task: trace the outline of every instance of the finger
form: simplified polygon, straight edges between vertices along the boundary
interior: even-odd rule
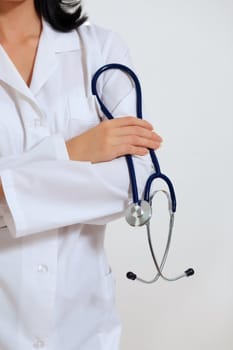
[[[114,150],[113,151],[113,158],[115,158],[127,155],[133,155],[144,156],[149,153],[149,152],[147,148],[133,146],[131,145],[126,145],[122,144],[117,146],[116,146]]]
[[[130,117],[121,117],[107,121],[109,122],[109,125],[113,125],[116,127],[133,126],[140,126],[146,128],[150,130],[153,130],[153,127],[148,121],[140,119],[136,117],[128,116]]]
[[[132,145],[126,144],[119,144],[112,148],[112,151],[113,159],[117,157],[128,155],[136,155],[143,156],[149,153],[149,149],[145,147]],[[160,144],[157,144],[156,147],[150,149],[158,149],[160,146]]]
[[[154,139],[157,139],[155,140],[161,143],[163,142],[163,138],[153,130],[154,131],[152,131],[154,135]]]
[[[152,140],[150,139],[134,135],[128,135],[130,136],[125,136],[112,139],[112,144],[113,146],[122,144],[127,145],[127,144],[129,145],[146,148],[155,149],[159,147],[161,142]]]
[[[146,138],[151,139],[155,141],[161,142],[163,141],[160,135],[159,135],[153,131],[147,129],[142,127],[136,126],[128,126],[124,127],[118,128],[115,130],[115,136],[120,136],[133,135],[140,136]]]

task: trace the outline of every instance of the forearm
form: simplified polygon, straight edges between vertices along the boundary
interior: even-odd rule
[[[88,161],[92,163],[99,163],[113,160],[119,157],[127,154],[141,156],[148,154],[148,149],[157,149],[160,145],[162,141],[161,137],[153,131],[153,126],[146,121],[131,116],[127,116],[108,121],[104,121],[86,132],[71,139],[66,142],[66,147],[69,155],[69,159],[75,161]]]

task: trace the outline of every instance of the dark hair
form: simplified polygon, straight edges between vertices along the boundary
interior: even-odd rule
[[[38,15],[43,17],[54,29],[63,32],[68,32],[80,26],[87,20],[87,16],[82,14],[82,8],[81,1],[75,0],[34,0],[35,8]]]

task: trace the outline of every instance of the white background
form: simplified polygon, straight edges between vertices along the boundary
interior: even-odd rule
[[[135,67],[143,84],[144,98],[147,108],[147,114],[153,117],[156,130],[164,137],[164,143],[158,154],[162,168],[174,182],[177,194],[178,203],[173,244],[165,271],[170,276],[182,273],[187,267],[193,266],[196,271],[195,277],[172,283],[161,281],[151,286],[125,280],[124,274],[131,269],[147,279],[153,277],[154,271],[148,249],[144,230],[132,230],[123,219],[108,226],[106,245],[109,258],[117,279],[117,302],[123,325],[122,350],[233,350],[233,235],[232,228],[233,206],[233,171],[232,167],[233,133],[233,0],[227,0],[97,0],[85,0],[84,4],[91,20],[95,23],[118,32],[129,46]],[[166,230],[166,206],[160,197],[154,211],[155,218],[153,222],[155,244],[159,255],[164,243],[164,234]]]

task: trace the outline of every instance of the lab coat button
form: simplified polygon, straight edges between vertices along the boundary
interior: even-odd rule
[[[40,272],[48,272],[48,266],[43,264],[39,264],[41,265],[38,265],[37,271]]]
[[[41,339],[36,339],[33,344],[33,347],[38,349],[39,348],[43,348],[45,345],[44,341],[40,340]]]

